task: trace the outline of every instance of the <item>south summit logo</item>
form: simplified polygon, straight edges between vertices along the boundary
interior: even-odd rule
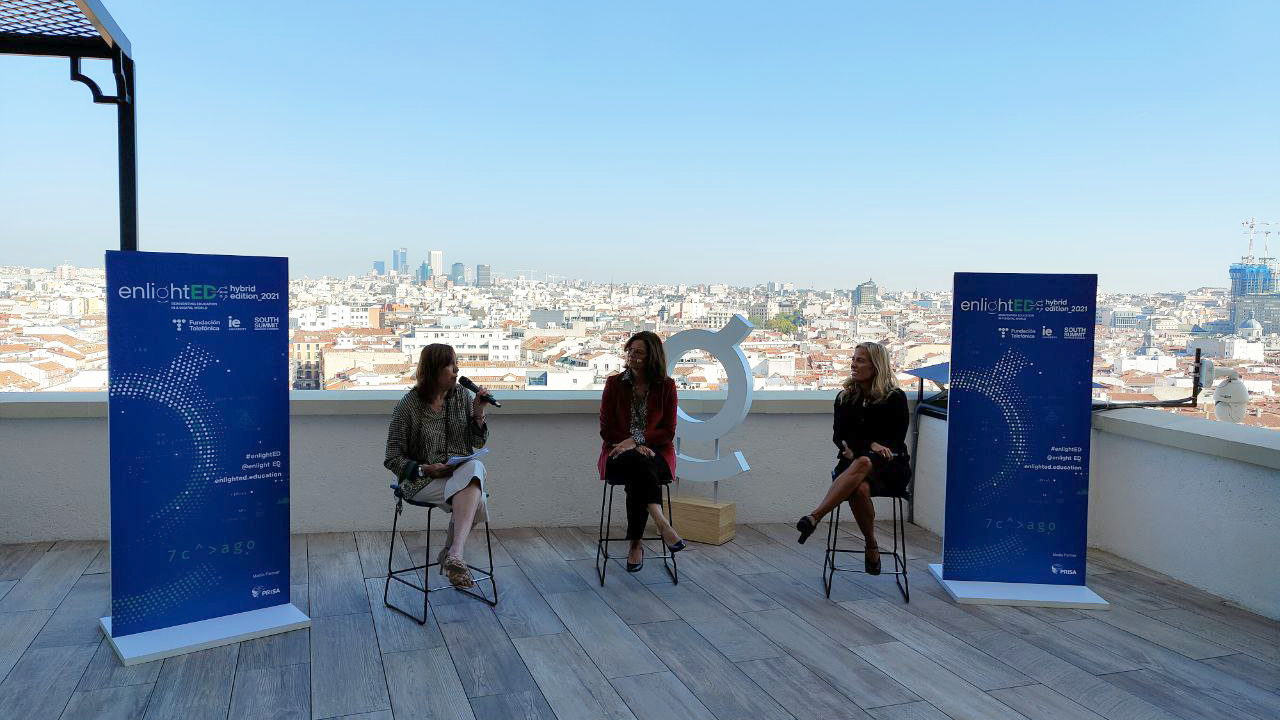
[[[180,300],[185,301],[225,299],[229,291],[227,287],[204,284],[175,285],[158,285],[148,282],[143,285],[123,286],[118,289],[118,294],[121,299],[131,299],[154,300],[159,302]]]

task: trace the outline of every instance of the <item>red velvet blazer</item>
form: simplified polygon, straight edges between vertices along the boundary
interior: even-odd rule
[[[650,387],[647,400],[647,425],[645,429],[645,444],[667,463],[674,478],[676,469],[675,451],[673,446],[677,420],[677,394],[674,380],[668,377],[663,383]],[[602,396],[599,416],[602,447],[598,462],[599,478],[604,479],[607,456],[611,447],[630,437],[631,404],[633,399],[631,382],[623,382],[621,373],[608,377]]]

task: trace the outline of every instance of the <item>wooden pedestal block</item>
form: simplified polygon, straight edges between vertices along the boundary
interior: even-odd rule
[[[673,525],[682,537],[687,540],[717,545],[724,544],[735,537],[736,507],[734,503],[718,503],[706,498],[694,496],[676,496],[671,499],[672,505]]]

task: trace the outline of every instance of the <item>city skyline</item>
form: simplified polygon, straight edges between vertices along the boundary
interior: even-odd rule
[[[1001,2],[881,8],[814,2],[780,8],[759,3],[650,3],[643,7],[495,4],[460,7],[399,3],[361,9],[360,20],[297,2],[220,4],[218,14],[184,6],[112,0],[111,9],[138,53],[140,244],[142,250],[287,255],[297,274],[339,276],[369,264],[367,247],[440,248],[446,257],[606,282],[759,284],[783,277],[806,287],[848,287],[873,274],[886,287],[946,288],[953,271],[1096,272],[1105,288],[1150,292],[1219,282],[1204,273],[1244,254],[1239,219],[1253,215],[1275,220],[1280,142],[1271,128],[1280,100],[1271,88],[1280,66],[1267,32],[1280,24],[1280,8],[1271,3],[1030,6],[1013,13]],[[0,81],[15,112],[0,117],[0,133],[13,139],[0,180],[2,264],[98,266],[103,249],[115,247],[114,118],[66,78],[65,64],[48,58],[5,57]],[[312,37],[344,36],[343,53],[319,52]],[[344,103],[334,103],[334,86],[349,89]]]

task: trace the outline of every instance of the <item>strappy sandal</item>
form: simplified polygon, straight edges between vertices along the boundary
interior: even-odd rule
[[[879,575],[881,572],[881,560],[878,545],[867,545],[864,551],[864,569],[867,574],[874,575]],[[874,552],[874,561],[872,556]]]
[[[465,589],[474,587],[475,583],[466,564],[462,559],[455,556],[446,557],[442,567],[451,585],[458,589]]]

